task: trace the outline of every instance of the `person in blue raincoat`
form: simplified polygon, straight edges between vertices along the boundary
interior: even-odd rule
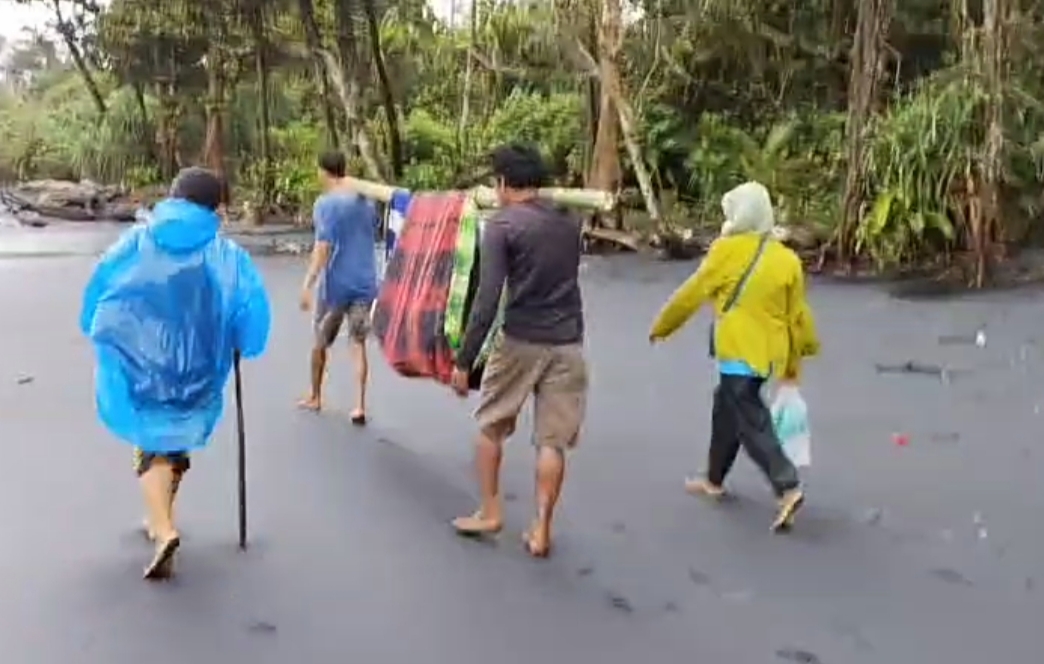
[[[146,579],[166,578],[173,572],[173,557],[181,542],[173,518],[175,498],[192,451],[205,447],[223,411],[224,391],[235,353],[248,358],[262,354],[270,331],[270,305],[262,280],[248,253],[232,241],[218,235],[221,221],[218,210],[224,199],[223,183],[207,170],[192,168],[183,170],[173,184],[169,198],[157,204],[146,221],[127,230],[101,257],[86,287],[80,323],[82,331],[92,342],[96,355],[96,405],[100,420],[117,438],[133,446],[147,513],[146,533],[155,544],[155,554],[143,573]]]

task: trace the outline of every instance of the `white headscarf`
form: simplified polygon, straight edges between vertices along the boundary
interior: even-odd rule
[[[722,208],[725,218],[720,235],[729,235],[743,233],[751,233],[764,234],[773,232],[775,225],[774,213],[769,192],[762,184],[751,181],[740,185],[726,193],[722,199]]]

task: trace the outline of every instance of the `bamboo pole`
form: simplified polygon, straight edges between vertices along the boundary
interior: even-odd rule
[[[600,190],[564,188],[543,188],[538,192],[541,197],[549,199],[556,204],[588,211],[609,212],[616,206],[616,198],[611,194]],[[364,197],[385,203],[389,202],[397,188],[386,184],[346,176],[340,181],[343,189],[357,193]],[[479,186],[470,191],[477,205],[481,208],[494,208],[498,206],[495,192],[491,187]]]

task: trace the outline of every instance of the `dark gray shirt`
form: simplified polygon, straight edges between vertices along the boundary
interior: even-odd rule
[[[502,287],[506,284],[507,299],[503,330],[510,337],[532,343],[562,345],[582,342],[584,329],[582,302],[578,279],[582,240],[580,221],[547,201],[537,199],[499,209],[486,223],[481,243],[479,284],[472,306],[461,349],[457,356],[457,367],[470,370],[479,355],[483,342],[496,318]]]

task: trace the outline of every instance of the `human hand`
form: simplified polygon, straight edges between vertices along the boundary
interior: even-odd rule
[[[301,290],[299,305],[301,310],[306,312],[312,309],[313,301],[313,296],[311,289],[305,288]]]
[[[469,377],[467,372],[459,368],[454,368],[452,375],[451,374],[450,386],[459,397],[467,397],[469,393]]]

